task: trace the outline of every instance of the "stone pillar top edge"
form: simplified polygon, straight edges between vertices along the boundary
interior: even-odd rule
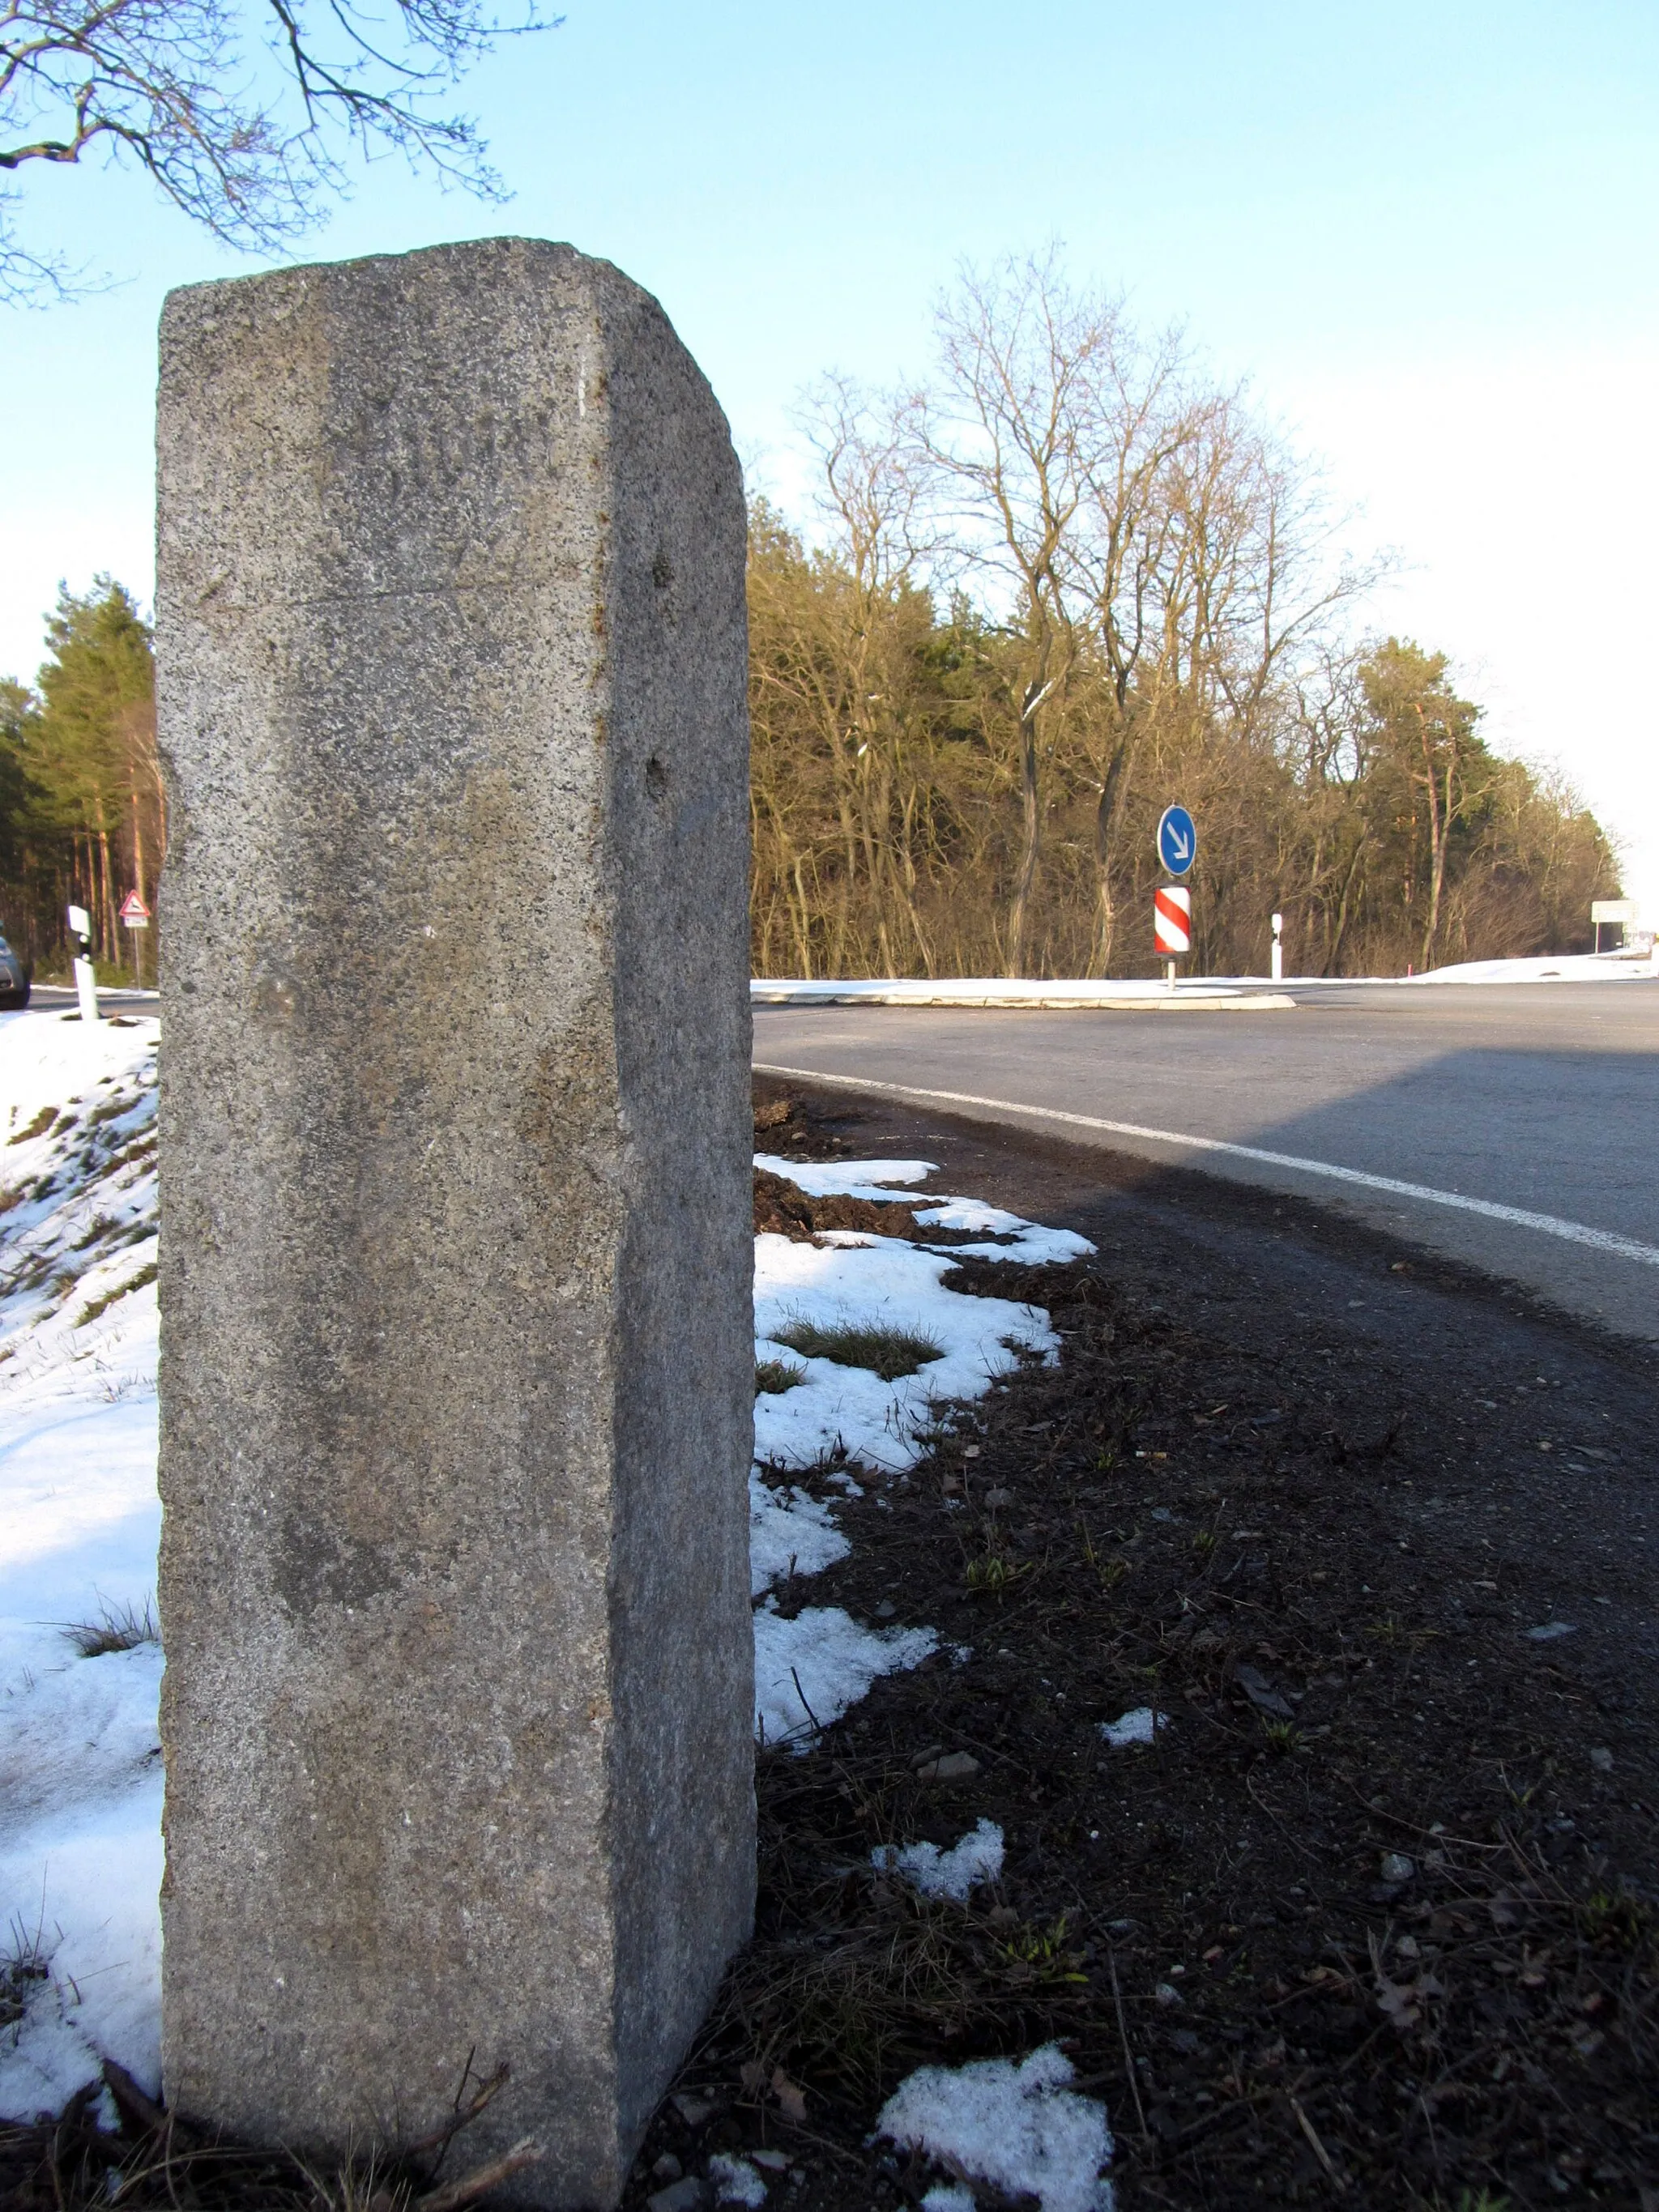
[[[345,286],[373,272],[404,273],[412,293],[430,273],[447,266],[483,275],[494,264],[541,262],[550,276],[584,280],[595,299],[659,320],[705,388],[730,438],[730,423],[721,404],[660,300],[608,258],[586,254],[568,241],[507,232],[483,238],[444,242],[407,250],[302,263],[174,286],[164,295],[157,322],[161,350],[210,339],[219,308],[233,311],[285,296],[297,301],[341,282]]]
[[[162,318],[188,303],[207,301],[210,295],[237,294],[246,297],[258,289],[289,287],[297,281],[353,273],[378,267],[416,269],[419,264],[466,258],[486,259],[510,251],[546,257],[564,264],[573,264],[612,281],[626,293],[660,306],[651,293],[605,258],[586,254],[570,242],[514,233],[505,233],[477,239],[453,240],[405,250],[296,263],[240,274],[203,279],[170,288],[162,298]]]

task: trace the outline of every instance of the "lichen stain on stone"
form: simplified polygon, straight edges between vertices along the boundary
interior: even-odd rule
[[[256,980],[250,995],[251,1008],[255,1016],[270,1028],[287,1027],[301,1008],[299,983],[291,975],[279,971],[267,970]]]
[[[289,1510],[283,1517],[273,1578],[277,1595],[293,1616],[307,1620],[325,1606],[357,1610],[399,1585],[404,1574],[390,1547],[343,1539],[329,1528],[324,1517],[324,1501],[319,1500]]]

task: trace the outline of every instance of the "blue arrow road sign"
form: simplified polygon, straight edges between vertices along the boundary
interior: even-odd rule
[[[1165,810],[1159,821],[1157,836],[1158,854],[1169,874],[1182,877],[1192,868],[1196,854],[1196,832],[1193,818],[1184,807],[1173,804]]]

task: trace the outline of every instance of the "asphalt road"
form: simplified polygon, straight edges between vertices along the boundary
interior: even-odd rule
[[[756,1010],[756,1064],[939,1093],[932,1106],[1293,1193],[1528,1288],[1575,1313],[1631,1334],[1659,1340],[1659,982],[1299,990],[1293,1012],[1240,1014],[833,1008]],[[1308,1165],[1275,1164],[1181,1145],[1182,1136],[1270,1152]],[[1433,1199],[1332,1178],[1322,1167],[1424,1187]],[[1446,1203],[1454,1198],[1550,1218],[1554,1230]],[[1031,1109],[1133,1125],[1139,1134],[1043,1118]]]
[[[132,988],[99,987],[100,1012],[147,1013],[153,1016],[157,1012],[159,1002],[154,988],[137,990]],[[79,1003],[73,988],[37,983],[31,992],[31,1010],[38,1012],[55,1011],[73,1012]]]
[[[1294,1012],[1224,1014],[858,1008],[757,1008],[755,1056],[757,1064],[937,1093],[928,1105],[1292,1193],[1506,1279],[1620,1332],[1659,1341],[1659,981],[1467,988],[1293,987]],[[1194,1148],[1178,1138],[1212,1139],[1310,1164],[1298,1167]],[[1412,1184],[1441,1194],[1436,1200],[1331,1178],[1320,1167]],[[1464,1210],[1449,1198],[1551,1218],[1555,1230]],[[102,992],[109,1011],[154,1012],[153,995]],[[1139,1133],[1047,1119],[1031,1109],[1133,1126]],[[35,1006],[73,1007],[73,993],[41,988]],[[1620,1252],[1620,1240],[1653,1256]]]

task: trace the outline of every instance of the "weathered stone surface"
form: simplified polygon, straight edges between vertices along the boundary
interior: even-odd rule
[[[306,2143],[417,2136],[447,2114],[466,2064],[513,2079],[466,2142],[479,2157],[533,2132],[548,2156],[514,2186],[532,2202],[605,2206],[752,1911],[753,1848],[745,1480],[751,1433],[743,501],[724,417],[656,303],[613,269],[559,245],[504,240],[192,288],[166,305],[160,410],[160,717],[173,826],[164,896],[162,1571],[167,1806],[163,2039],[168,2098],[246,2136]]]

